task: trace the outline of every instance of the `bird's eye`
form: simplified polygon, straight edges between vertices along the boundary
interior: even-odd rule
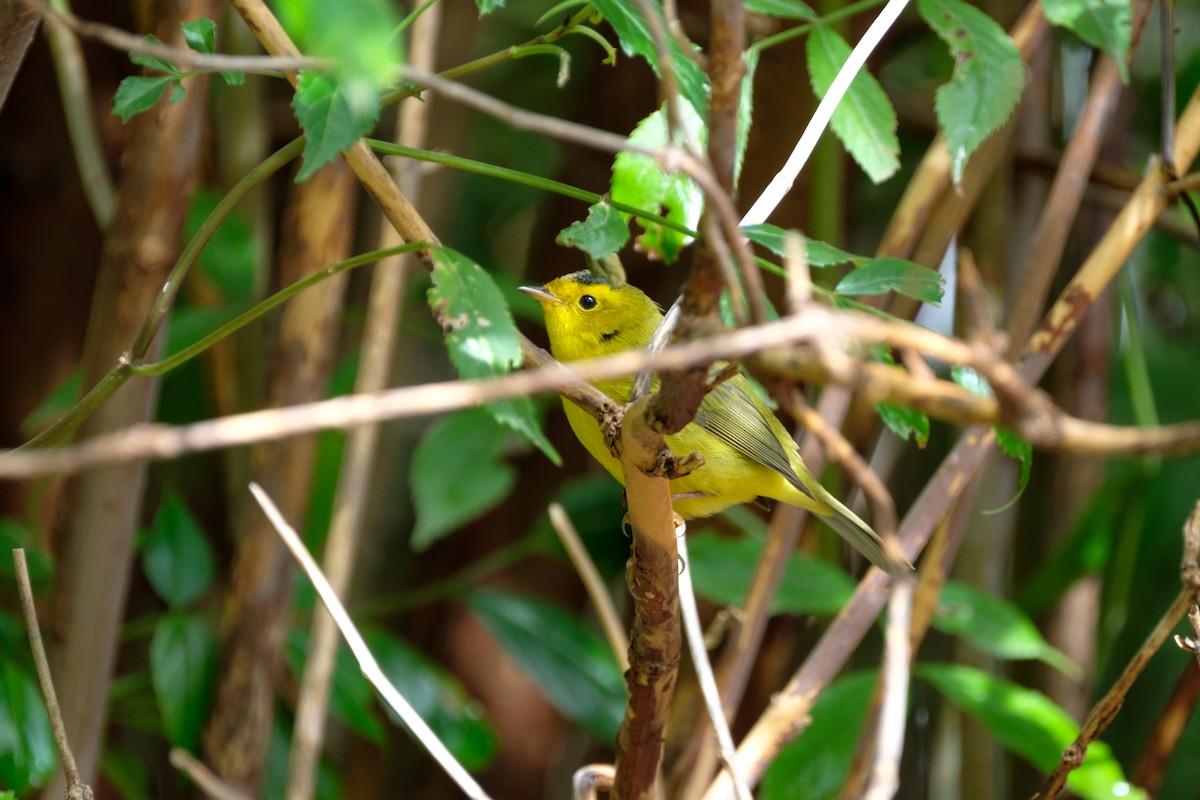
[[[579,299],[579,306],[584,310],[590,310],[596,307],[597,301],[595,297],[588,294],[584,294]]]

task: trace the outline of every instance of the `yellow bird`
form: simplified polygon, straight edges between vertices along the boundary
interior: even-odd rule
[[[705,465],[671,482],[674,510],[686,519],[710,516],[730,506],[766,498],[806,508],[826,522],[875,565],[890,571],[896,567],[885,557],[880,536],[819,484],[802,462],[797,444],[740,373],[720,384],[705,397],[692,423],[676,434],[666,437],[667,444],[678,457],[697,451],[704,456]],[[552,355],[564,362],[601,357],[647,346],[662,320],[662,309],[643,292],[628,284],[618,287],[586,270],[555,279],[542,287],[519,287],[542,304]],[[620,462],[610,453],[596,419],[565,398],[563,405],[572,430],[590,454],[618,480],[624,482]],[[594,385],[619,404],[627,404],[631,398],[633,377],[594,381]]]

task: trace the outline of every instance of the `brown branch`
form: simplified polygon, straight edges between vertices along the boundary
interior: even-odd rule
[[[177,747],[170,750],[169,757],[170,763],[182,772],[206,795],[213,800],[250,800],[250,796],[224,782],[203,763],[194,757],[186,750]]]
[[[649,398],[641,398],[629,406],[621,431],[621,458],[633,537],[627,580],[634,603],[634,620],[626,679],[629,695],[624,718],[618,732],[615,762],[616,776],[611,796],[616,800],[649,800],[655,797],[670,702],[678,675],[681,645],[678,587],[678,560],[674,515],[671,507],[669,480],[659,467],[663,464],[663,438],[654,429],[648,412]]]
[[[1186,662],[1182,673],[1147,739],[1133,779],[1134,784],[1152,796],[1157,795],[1168,764],[1193,713],[1200,695],[1200,651],[1196,651],[1197,658]],[[1200,627],[1196,633],[1200,637]],[[1177,643],[1180,637],[1176,636]]]
[[[1077,738],[1065,751],[1035,800],[1049,800],[1058,796],[1066,784],[1070,772],[1082,765],[1089,745],[1108,727],[1119,711],[1129,690],[1150,660],[1170,637],[1174,629],[1200,594],[1200,572],[1196,568],[1200,561],[1200,500],[1183,527],[1185,544],[1182,570],[1183,588],[1142,645],[1106,694],[1093,708],[1085,721]]]
[[[24,548],[15,548],[12,553],[22,614],[40,687],[67,784],[66,794],[67,800],[93,800],[93,790],[81,780],[66,732],[38,622]]]

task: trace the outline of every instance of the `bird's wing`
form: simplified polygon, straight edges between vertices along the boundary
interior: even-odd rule
[[[771,428],[760,407],[741,385],[728,380],[711,390],[701,404],[693,421],[745,456],[778,472],[799,489],[811,497],[812,493],[803,483],[793,468],[787,452]]]

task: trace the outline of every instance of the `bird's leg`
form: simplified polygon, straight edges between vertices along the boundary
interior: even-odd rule
[[[620,459],[621,455],[621,428],[626,408],[614,404],[605,410],[599,423],[604,441],[610,452],[615,458]]]

